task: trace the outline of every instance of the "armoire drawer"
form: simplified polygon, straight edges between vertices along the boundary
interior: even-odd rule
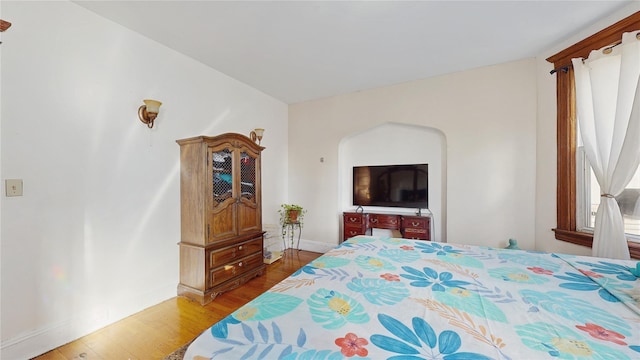
[[[211,251],[209,255],[209,268],[214,268],[251,254],[262,250],[262,238],[258,238],[252,240],[240,243],[233,246]]]
[[[209,287],[212,287],[237,276],[263,265],[262,252],[259,252],[245,257],[238,260],[210,270],[209,283]]]

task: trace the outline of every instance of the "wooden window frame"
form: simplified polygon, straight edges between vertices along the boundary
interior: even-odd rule
[[[593,239],[593,234],[576,230],[576,120],[574,74],[571,62],[572,58],[587,58],[592,50],[620,43],[623,32],[640,30],[640,11],[635,13],[546,59],[553,64],[557,78],[556,90],[557,104],[557,226],[554,230],[556,239],[584,246],[592,247]],[[640,243],[628,242],[631,257],[640,259]]]

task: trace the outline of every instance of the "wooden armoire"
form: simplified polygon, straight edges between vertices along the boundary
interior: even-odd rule
[[[181,213],[180,268],[180,283],[178,287],[178,294],[205,304],[210,302],[219,294],[239,286],[256,276],[262,275],[265,268],[263,261],[263,239],[261,205],[261,152],[264,148],[242,134],[227,133],[213,137],[201,136],[179,140],[181,169],[180,182]]]

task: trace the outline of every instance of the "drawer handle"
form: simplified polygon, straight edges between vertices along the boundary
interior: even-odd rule
[[[391,222],[391,224],[397,224],[397,220],[395,219],[393,219],[389,222]]]
[[[357,231],[350,231],[350,233],[349,231],[350,235],[356,235],[357,233]]]
[[[238,264],[238,267],[242,267],[243,265],[242,261],[241,263],[240,261]]]
[[[243,246],[239,246],[238,249],[239,251],[243,250]]]
[[[359,219],[358,218],[350,217],[349,220],[351,222],[355,222]]]
[[[376,218],[372,218],[371,221],[373,223],[378,223],[378,219]]]
[[[412,224],[411,222],[412,226],[416,227],[420,225],[420,222],[412,222]]]

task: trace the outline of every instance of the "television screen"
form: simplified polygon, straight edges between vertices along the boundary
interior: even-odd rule
[[[413,164],[409,165],[353,166],[353,205],[362,206],[372,206],[418,208],[428,208],[428,164]]]

